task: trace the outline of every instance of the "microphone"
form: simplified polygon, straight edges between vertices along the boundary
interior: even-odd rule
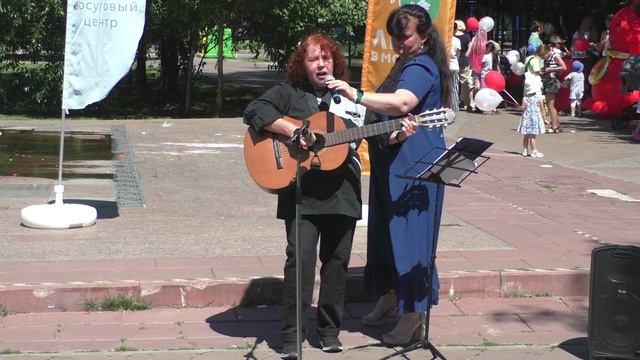
[[[339,104],[340,104],[341,100],[341,98],[339,94],[333,90],[329,90],[334,103]],[[332,81],[334,81],[336,80],[334,76],[330,75],[326,75],[324,80],[325,86],[328,82]]]

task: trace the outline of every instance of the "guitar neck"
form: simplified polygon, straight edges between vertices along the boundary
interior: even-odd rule
[[[326,139],[325,146],[332,146],[352,142],[364,138],[389,133],[402,128],[401,118],[392,120],[350,128],[340,131],[331,133],[326,135]]]

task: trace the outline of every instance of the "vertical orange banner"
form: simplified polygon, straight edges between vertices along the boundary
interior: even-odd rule
[[[411,3],[423,6],[429,13],[438,31],[445,46],[449,49],[453,32],[453,25],[455,18],[456,0],[369,0],[366,26],[361,86],[366,91],[375,91],[385,78],[395,61],[396,56],[392,49],[390,37],[386,31],[386,21],[388,16],[393,10],[402,5]]]
[[[450,48],[456,9],[456,0],[368,0],[368,7],[364,47],[361,86],[365,91],[375,91],[387,75],[395,61],[396,56],[392,49],[390,37],[386,30],[386,20],[392,11],[402,5],[411,3],[423,6],[428,11],[437,30],[446,48]],[[370,170],[367,141],[363,141],[358,149],[361,158],[363,175],[368,175]]]

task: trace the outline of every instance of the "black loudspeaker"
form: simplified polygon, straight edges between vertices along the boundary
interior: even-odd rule
[[[591,266],[588,329],[588,340],[591,359],[605,358],[610,359],[633,359],[640,360],[640,247],[609,245],[596,248],[592,251]]]

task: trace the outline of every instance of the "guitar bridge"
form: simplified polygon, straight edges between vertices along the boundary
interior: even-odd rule
[[[273,143],[272,141],[274,158],[276,163],[276,166],[278,170],[282,170],[284,167],[284,165],[280,148],[281,143],[274,134],[272,135]]]

